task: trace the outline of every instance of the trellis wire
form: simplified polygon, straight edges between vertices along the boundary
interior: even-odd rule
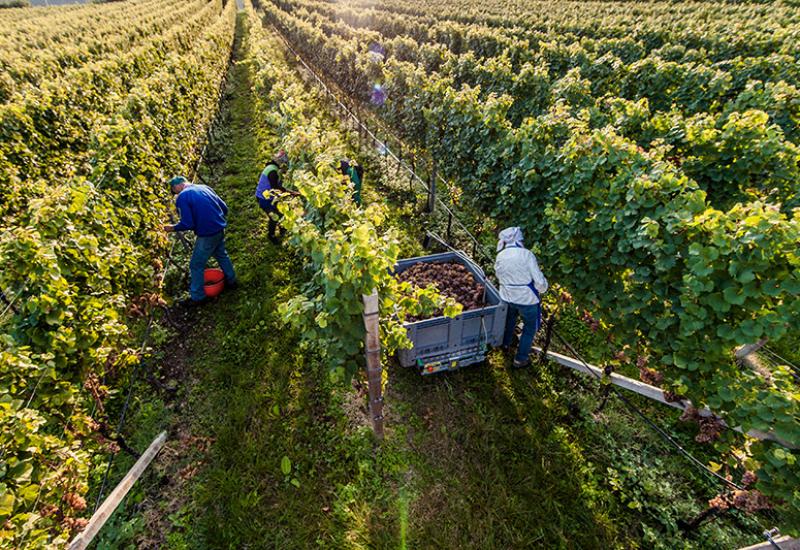
[[[2,294],[3,300],[7,305],[0,314],[0,318],[5,316],[9,310],[14,310],[15,314],[17,310],[13,307],[15,303],[19,298],[26,288],[23,283],[15,294],[13,298],[9,299],[5,293]]]
[[[610,385],[612,391],[619,397],[629,410],[633,412],[641,418],[655,431],[664,439],[672,445],[692,463],[706,473],[721,481],[725,484],[741,491],[743,487],[731,481],[712,470],[695,457],[659,426],[634,404],[618,389],[614,386]],[[553,334],[570,352],[576,359],[582,363],[587,371],[592,373],[596,377],[598,381],[602,381],[602,377],[590,368],[588,364],[569,342],[566,341],[557,331],[553,330]]]
[[[798,373],[800,373],[800,367],[799,367],[776,353],[773,350],[766,346],[765,345],[762,349],[771,356],[782,364],[787,366]]]
[[[133,392],[138,373],[144,360],[140,358],[135,367],[130,380],[125,402],[123,406],[115,433],[120,434],[124,426],[128,409]],[[111,468],[116,455],[111,453],[103,478],[94,509],[95,512],[100,504],[106,488]],[[143,356],[152,328],[154,321],[153,310],[151,309],[140,348],[139,356]],[[169,262],[174,251],[176,240],[173,240],[170,250],[167,256],[167,262]],[[160,284],[163,284],[168,269],[166,265],[160,279]]]
[[[416,173],[415,169],[410,166],[390,148],[388,143],[380,139],[358,116],[355,112],[341,101],[335,92],[319,77],[317,73],[294,49],[289,42],[277,28],[273,27],[287,48],[311,75],[318,84],[325,92],[347,115],[356,125],[359,133],[363,132],[367,136],[383,151],[408,173],[411,180],[419,185],[426,193],[430,191],[429,185]],[[462,222],[450,206],[443,201],[438,195],[434,195],[435,204],[444,210],[456,225],[469,239],[473,245],[473,255],[479,252],[486,260],[491,260],[491,256],[486,252],[483,246],[473,234]],[[447,182],[439,173],[435,177],[447,187]],[[401,144],[401,140],[396,140]]]

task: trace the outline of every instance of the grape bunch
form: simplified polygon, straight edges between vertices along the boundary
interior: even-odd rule
[[[454,299],[463,306],[464,311],[480,308],[485,305],[485,286],[479,283],[465,266],[456,262],[419,262],[406,269],[398,275],[398,280],[402,282],[408,282],[415,286],[423,288],[434,285],[443,296]],[[442,311],[436,311],[434,316],[442,315]]]

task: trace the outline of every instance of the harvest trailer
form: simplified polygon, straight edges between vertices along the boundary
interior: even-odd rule
[[[507,306],[500,298],[499,293],[480,268],[463,253],[455,252],[448,252],[426,256],[400,260],[395,268],[395,273],[399,274],[412,266],[421,262],[432,263],[455,262],[464,265],[478,283],[484,286],[485,292],[484,306],[466,311],[455,317],[450,318],[442,316],[406,323],[406,329],[414,347],[398,352],[399,363],[404,367],[416,366],[422,375],[455,369],[484,361],[489,347],[495,347],[502,344],[506,318]]]

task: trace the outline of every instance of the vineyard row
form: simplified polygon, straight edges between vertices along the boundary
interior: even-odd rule
[[[0,547],[61,545],[83,525],[90,479],[103,464],[103,455],[115,446],[99,432],[110,423],[105,406],[117,380],[124,380],[131,366],[142,360],[139,350],[128,347],[133,344],[136,320],[127,314],[159,306],[166,238],[157,230],[167,215],[166,189],[157,184],[173,173],[187,172],[195,164],[216,111],[233,41],[235,3],[213,3],[185,21],[181,33],[155,39],[152,45],[103,60],[97,74],[42,92],[51,109],[46,113],[27,103],[27,110],[14,109],[20,118],[9,119],[9,109],[3,110],[2,131],[16,143],[30,143],[31,149],[16,151],[3,148],[3,172],[19,183],[19,172],[37,170],[24,159],[75,162],[59,156],[74,143],[87,167],[36,185],[33,192],[17,184],[4,189],[4,215],[0,235],[0,260],[7,267],[0,272],[0,287],[18,297],[18,310],[3,326],[0,353],[0,387],[4,388],[0,413],[0,445],[7,468],[2,483]],[[70,137],[48,134],[47,119],[77,133]],[[98,100],[110,94],[115,100]]]
[[[614,320],[615,346],[630,346],[632,359],[664,373],[669,390],[720,412],[729,424],[769,432],[795,445],[800,441],[793,381],[788,370],[778,370],[770,383],[732,361],[733,348],[765,337],[777,341],[800,326],[800,304],[792,298],[800,289],[800,262],[795,245],[800,237],[800,219],[768,191],[733,190],[734,200],[717,208],[718,199],[658,148],[645,149],[610,126],[593,127],[576,112],[557,102],[544,115],[525,118],[518,127],[507,123],[508,101],[501,97],[482,97],[478,89],[452,87],[451,82],[408,63],[380,59],[358,40],[344,41],[270,4],[264,14],[314,66],[362,103],[406,141],[439,160],[439,170],[462,190],[465,204],[500,223],[521,224],[532,237],[553,279],[559,281],[600,318]],[[762,443],[733,451],[759,471],[762,490],[791,504],[798,498],[793,489],[800,481],[797,464],[784,450]],[[382,92],[376,99],[376,84]]]

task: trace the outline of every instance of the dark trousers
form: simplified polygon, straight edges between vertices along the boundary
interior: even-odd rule
[[[522,317],[524,323],[518,349],[514,359],[519,362],[523,362],[527,360],[531,351],[534,338],[539,328],[540,316],[540,304],[530,305],[523,305],[507,303],[508,307],[503,345],[510,346],[513,337],[518,315]]]
[[[278,236],[277,234],[279,226],[279,222],[281,215],[276,206],[272,202],[271,200],[264,199],[259,197],[258,200],[259,205],[262,210],[268,214],[268,236],[271,241],[276,242],[278,241]],[[284,231],[281,227],[281,235]]]

